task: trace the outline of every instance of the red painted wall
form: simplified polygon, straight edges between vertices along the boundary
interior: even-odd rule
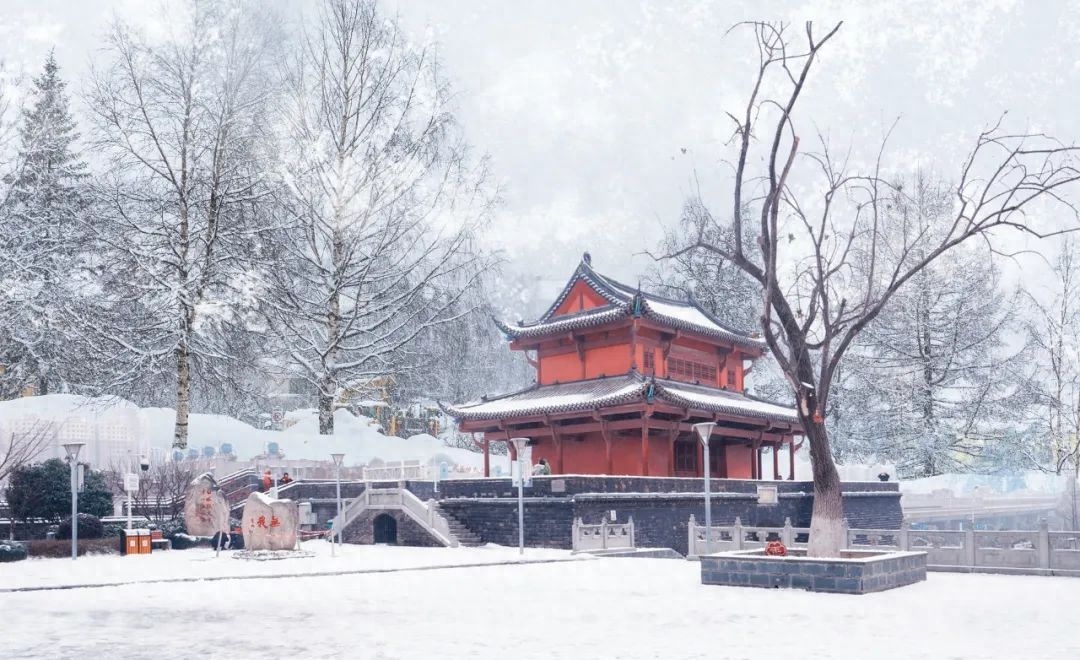
[[[743,445],[728,445],[725,447],[726,457],[727,478],[740,479],[748,479],[752,478],[752,450],[749,446]]]
[[[583,281],[578,281],[571,290],[570,294],[555,311],[553,316],[563,315],[603,306],[608,302],[586,283]]]
[[[541,378],[540,383],[545,385],[557,382],[567,382],[581,380],[581,364],[576,351],[553,355],[539,357]]]
[[[628,345],[614,345],[585,350],[586,378],[596,378],[602,375],[611,376],[625,374],[630,370],[630,354]]]

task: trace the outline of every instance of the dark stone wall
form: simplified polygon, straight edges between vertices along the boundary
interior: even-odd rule
[[[509,546],[518,546],[518,512],[516,499],[493,499],[489,501],[479,500],[442,500],[439,508],[455,518],[478,536],[483,543],[492,543]],[[573,503],[568,499],[542,498],[526,498],[524,503],[525,537],[525,546],[570,549],[572,544],[571,532],[573,520]]]
[[[439,547],[443,545],[429,535],[426,530],[405,513],[400,511],[369,510],[360,514],[347,526],[342,535],[343,541],[347,543],[368,544],[374,543],[374,522],[376,517],[380,515],[389,515],[397,521],[397,545],[432,547]]]
[[[691,514],[704,524],[703,480],[697,479],[584,476],[534,477],[532,486],[525,489],[526,544],[533,547],[571,548],[573,518],[580,517],[587,523],[597,523],[615,510],[615,523],[634,518],[637,547],[671,548],[685,555],[687,551],[687,524]],[[439,499],[441,509],[456,518],[484,542],[513,546],[517,544],[517,492],[508,478],[440,481],[437,494],[433,482],[407,481],[404,486],[422,500]],[[809,527],[812,508],[812,484],[805,482],[726,480],[711,480],[713,524],[731,525],[738,516],[746,526],[782,526],[787,517],[795,527]],[[844,512],[852,528],[898,529],[903,519],[897,482],[856,482],[844,484]],[[334,516],[334,482],[298,482],[282,495],[302,501],[311,500],[322,524]],[[758,505],[756,493],[758,485],[777,485],[780,499],[777,505]],[[348,500],[363,493],[364,485],[359,482],[343,482],[342,497]],[[372,486],[397,487],[397,481]]]

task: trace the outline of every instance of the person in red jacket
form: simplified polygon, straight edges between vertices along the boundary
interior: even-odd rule
[[[269,469],[265,471],[265,472],[262,478],[263,491],[267,492],[270,490],[273,483],[273,478]]]
[[[286,485],[292,482],[293,480],[286,471],[282,477],[280,481],[281,484],[285,484]]]

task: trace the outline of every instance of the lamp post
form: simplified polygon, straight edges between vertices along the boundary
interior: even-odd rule
[[[716,422],[701,422],[692,426],[703,446],[703,463],[705,510],[705,518],[706,536],[705,540],[706,554],[711,554],[711,500],[710,449],[709,442]]]
[[[341,469],[344,457],[344,453],[333,453],[331,456],[335,466],[336,478],[336,515],[334,521],[331,538],[331,548],[332,556],[336,556],[336,552],[334,546],[336,534],[337,538],[337,542],[340,543],[340,535],[339,528],[341,521],[342,508],[341,491]]]
[[[524,527],[523,504],[523,492],[525,477],[524,471],[525,467],[523,456],[523,452],[528,442],[528,438],[518,437],[510,438],[514,446],[517,458],[518,469],[517,473],[518,479],[518,516],[519,538],[519,554],[523,555],[524,549]]]
[[[77,459],[80,452],[86,443],[80,442],[71,442],[62,445],[67,455],[70,467],[70,481],[72,501],[71,518],[71,547],[72,559],[75,560],[77,556],[77,545],[78,525],[77,521],[78,493]]]

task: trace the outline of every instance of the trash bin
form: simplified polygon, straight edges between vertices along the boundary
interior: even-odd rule
[[[132,555],[140,553],[137,532],[140,530],[125,530],[127,529],[121,531],[121,555]]]
[[[151,538],[151,532],[147,529],[134,530],[138,536],[138,554],[150,554],[152,549]]]

